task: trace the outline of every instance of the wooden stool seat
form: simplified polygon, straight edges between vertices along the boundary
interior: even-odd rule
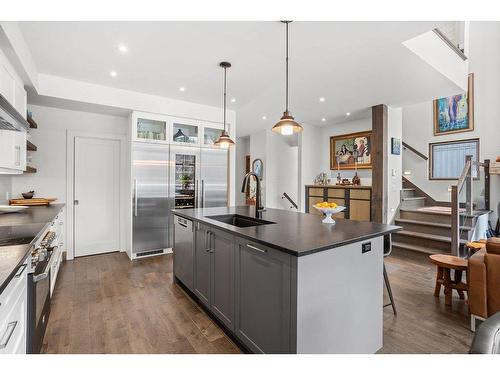
[[[462,282],[462,275],[465,270],[467,279],[467,268],[468,264],[467,260],[454,256],[442,254],[434,254],[429,256],[431,262],[437,265],[437,269],[436,282],[434,296],[439,297],[442,284],[444,286],[445,302],[446,305],[451,306],[452,296],[452,290],[455,289],[461,299],[464,299],[464,291],[468,291],[468,285],[469,284]],[[452,279],[451,270],[455,270]]]

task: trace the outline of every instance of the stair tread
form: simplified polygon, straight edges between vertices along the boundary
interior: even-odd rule
[[[411,212],[419,213],[423,214],[434,215],[451,216],[451,212],[427,211],[421,210],[421,208],[427,208],[425,207],[422,207],[418,208],[400,208],[400,211]],[[468,215],[462,212],[461,211],[460,216],[467,217],[475,217],[492,212],[493,211],[487,210],[475,210],[472,215]]]
[[[411,188],[403,188],[400,190],[407,191],[414,191],[417,189]]]
[[[430,249],[426,247],[398,242],[394,241],[392,243],[392,247],[397,247],[405,249],[424,253],[429,254],[442,254],[444,250],[438,250]]]
[[[402,199],[403,201],[408,200],[424,200],[427,198],[425,197],[403,197]]]
[[[411,231],[404,230],[400,230],[395,234],[423,238],[437,241],[446,242],[450,242],[451,244],[451,237],[437,235]],[[464,244],[468,241],[462,239],[461,238],[460,243]]]
[[[430,226],[445,228],[450,228],[451,230],[451,224],[441,223],[431,222],[418,220],[406,219],[396,219],[395,222],[398,223],[405,223]],[[473,228],[469,226],[460,226],[460,229],[467,230],[472,230]]]

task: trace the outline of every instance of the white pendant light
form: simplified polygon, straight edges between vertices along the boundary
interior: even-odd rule
[[[220,136],[213,144],[223,148],[228,148],[236,143],[229,137],[229,136],[226,130],[226,102],[227,92],[226,94],[227,88],[227,68],[231,68],[231,64],[228,62],[221,62],[220,65],[224,70],[224,83],[223,106],[223,115],[224,129]]]
[[[281,21],[285,23],[286,33],[286,70],[285,93],[285,110],[279,122],[273,126],[272,131],[278,133],[282,135],[293,135],[291,134],[302,132],[303,130],[302,126],[295,121],[288,108],[288,44],[289,40],[288,35],[288,25],[293,21]]]

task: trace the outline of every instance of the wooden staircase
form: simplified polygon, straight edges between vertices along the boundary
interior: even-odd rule
[[[405,179],[404,178],[401,194],[401,202],[398,216],[394,223],[404,229],[392,235],[393,245],[393,249],[397,251],[409,252],[415,252],[423,254],[433,254],[438,253],[451,254],[451,212],[428,211],[428,207],[445,207],[447,206],[441,205]],[[471,216],[462,215],[460,226],[460,243],[463,244],[471,237],[475,222],[475,215]]]

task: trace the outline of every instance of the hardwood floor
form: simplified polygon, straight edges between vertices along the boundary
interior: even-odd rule
[[[172,255],[149,258],[131,262],[123,252],[82,258],[64,263],[53,297],[51,314],[43,347],[43,353],[240,353],[239,349],[209,317],[172,280]],[[468,324],[467,305],[454,294],[452,308],[444,306],[444,295],[438,300],[433,297],[435,269],[426,259],[411,259],[406,256],[394,255],[385,260],[399,315],[394,316],[390,307],[384,309],[384,346],[379,353],[467,353],[472,337]]]
[[[172,255],[156,257],[131,262],[125,253],[113,253],[102,255],[86,257],[64,263],[53,297],[51,313],[43,346],[43,353],[240,353],[239,349],[207,315],[176,285],[172,281]]]

